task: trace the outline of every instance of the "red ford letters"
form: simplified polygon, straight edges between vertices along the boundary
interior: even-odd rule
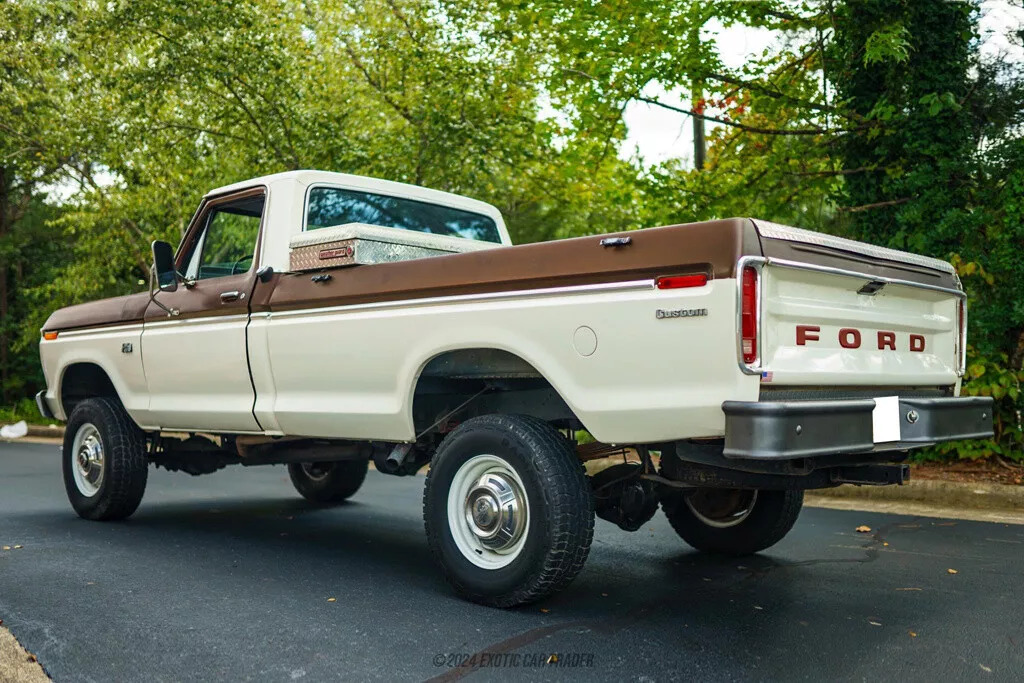
[[[838,341],[843,348],[854,349],[860,348],[862,344],[862,334],[860,330],[853,328],[841,328],[838,332]],[[810,325],[796,325],[796,344],[802,346],[810,342],[820,341],[820,326]],[[887,331],[877,331],[877,350],[897,350],[897,336],[895,332]],[[923,352],[925,348],[925,336],[918,334],[909,334],[908,339],[908,350],[912,352]]]

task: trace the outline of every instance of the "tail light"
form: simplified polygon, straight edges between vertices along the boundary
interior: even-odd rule
[[[757,283],[758,273],[755,268],[748,266],[743,269],[741,276],[742,293],[741,298],[741,343],[742,357],[745,364],[752,365],[758,360],[758,344],[757,331],[758,327],[757,312]]]
[[[703,273],[686,275],[657,277],[656,286],[659,289],[673,289],[678,288],[701,287],[706,285],[708,281],[708,276]]]
[[[961,373],[965,372],[966,366],[966,329],[967,315],[966,298],[960,298],[958,305],[958,344],[957,348],[958,354],[959,369]]]

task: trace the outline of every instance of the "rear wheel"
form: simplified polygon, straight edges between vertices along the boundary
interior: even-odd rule
[[[92,520],[113,520],[126,518],[136,510],[144,494],[148,474],[145,435],[133,421],[116,398],[98,397],[81,401],[74,407],[67,423],[63,445],[63,475],[66,491],[71,505],[81,517]]]
[[[306,499],[316,503],[330,503],[341,502],[356,493],[365,480],[368,469],[368,460],[348,460],[344,461],[308,463],[294,463],[288,465],[289,476],[296,490]]]
[[[449,582],[463,598],[498,607],[509,607],[538,600],[563,588],[582,570],[592,539],[594,519],[593,500],[583,467],[566,439],[546,422],[525,416],[488,415],[470,419],[446,437],[432,460],[424,491],[424,518],[429,545]]]
[[[699,488],[691,492],[675,494],[662,499],[662,507],[671,525],[682,539],[698,550],[734,555],[752,554],[768,548],[781,540],[794,525],[802,507],[803,491]]]

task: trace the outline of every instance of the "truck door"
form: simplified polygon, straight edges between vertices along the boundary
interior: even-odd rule
[[[147,308],[141,342],[143,363],[148,388],[150,423],[163,429],[235,432],[263,431],[253,414],[254,391],[249,368],[246,337],[249,318],[249,304],[256,278],[254,269],[265,202],[265,191],[261,188],[228,195],[204,202],[177,252],[175,264],[185,281],[176,291],[157,294],[160,303],[178,312],[171,317],[153,303]]]

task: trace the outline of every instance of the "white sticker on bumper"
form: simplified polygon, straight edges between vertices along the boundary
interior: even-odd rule
[[[873,432],[873,442],[878,443],[899,441],[901,437],[899,405],[899,396],[890,396],[888,397],[878,397],[874,399],[876,404],[872,414]]]

